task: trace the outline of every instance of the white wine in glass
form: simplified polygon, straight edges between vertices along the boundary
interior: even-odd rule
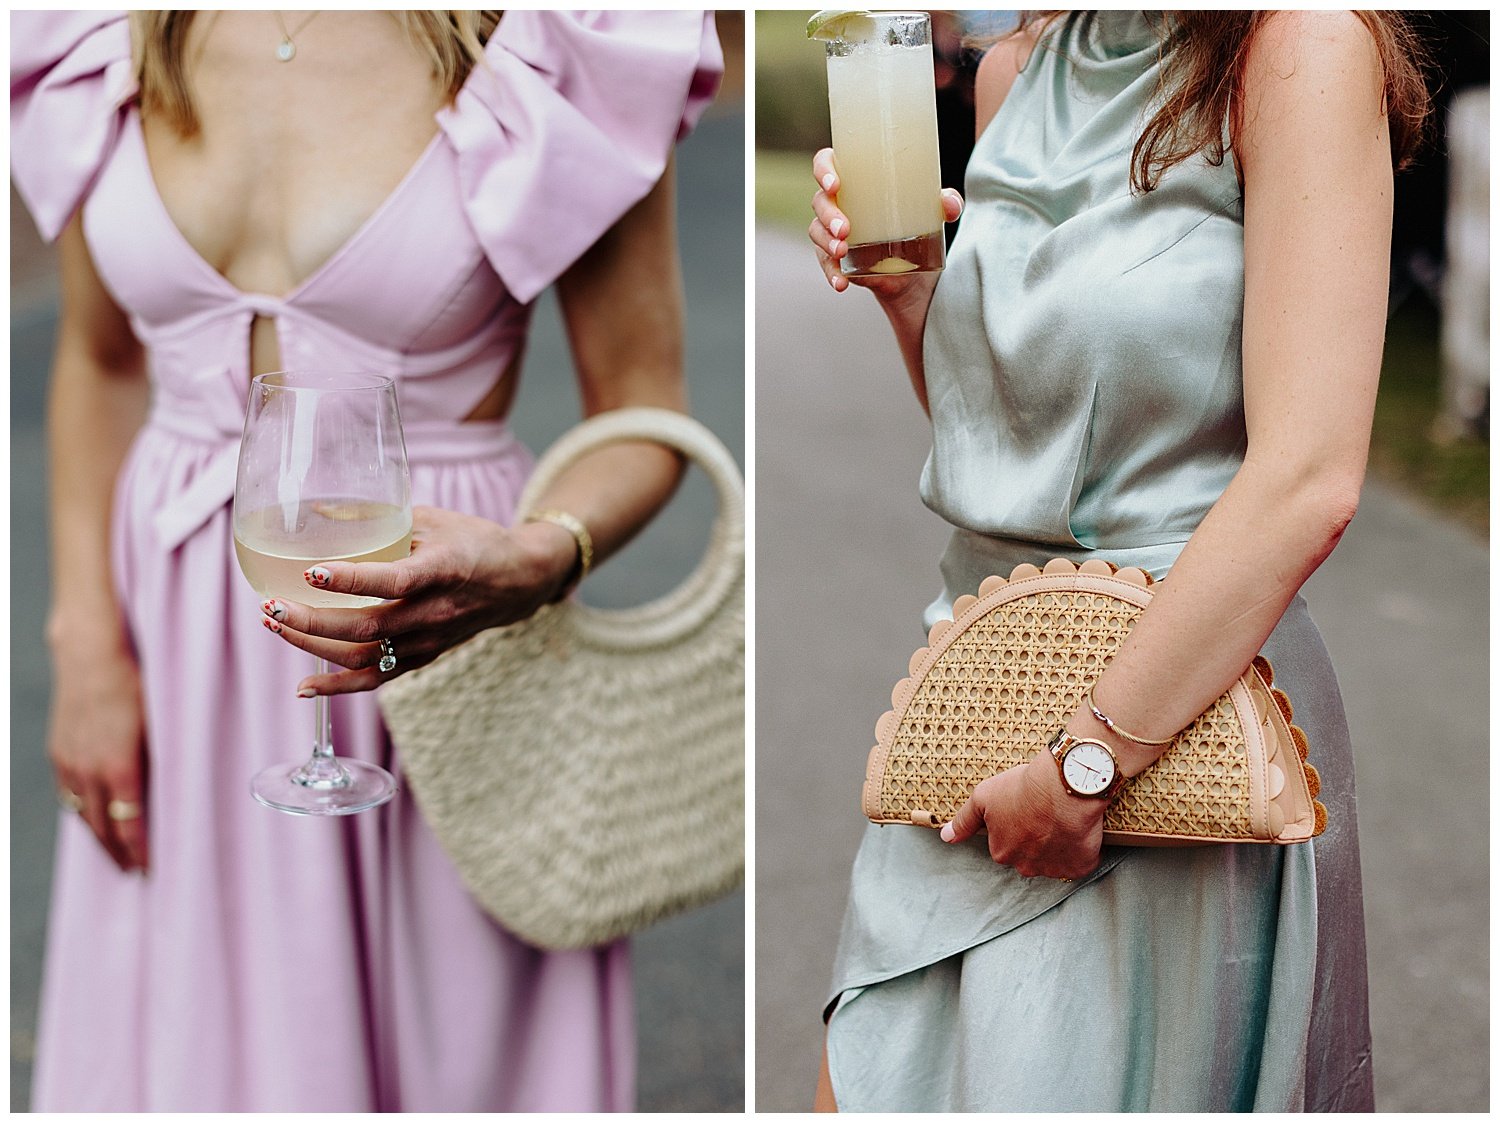
[[[380,598],[355,596],[314,588],[302,576],[310,566],[331,561],[392,561],[409,555],[412,529],[409,476],[393,381],[382,376],[315,372],[282,372],[257,376],[252,383],[237,476],[233,520],[236,551],[242,571],[261,597],[294,600],[316,608],[361,608],[381,603]],[[370,809],[388,801],[397,789],[392,775],[375,763],[334,756],[327,697],[315,698],[313,748],[310,760],[273,765],[254,777],[251,793],[263,804],[296,815],[341,815]],[[318,659],[318,673],[326,673],[327,661]]]
[[[317,607],[359,607],[381,603],[380,598],[358,596],[313,588],[302,576],[310,566],[327,561],[371,562],[396,560],[410,555],[412,520],[410,511],[391,504],[343,497],[303,500],[293,512],[277,506],[250,511],[236,521],[235,544],[240,567],[249,581],[263,597],[282,597]]]

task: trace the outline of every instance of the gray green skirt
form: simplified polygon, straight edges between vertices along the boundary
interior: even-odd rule
[[[1098,870],[1075,884],[1023,877],[990,861],[982,836],[954,848],[932,831],[904,826],[869,827],[857,857],[829,1003],[828,1056],[835,1096],[842,1111],[1360,1111],[1373,1109],[1365,950],[1351,746],[1336,679],[1318,631],[1298,596],[1263,648],[1312,745],[1330,825],[1316,841],[1291,847],[1248,845],[1160,848],[1106,847]]]

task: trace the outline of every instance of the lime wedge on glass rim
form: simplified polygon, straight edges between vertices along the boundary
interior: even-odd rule
[[[868,26],[874,14],[866,10],[839,10],[829,9],[816,12],[808,22],[806,32],[808,38],[824,41],[839,39],[857,39],[866,37],[870,30]]]

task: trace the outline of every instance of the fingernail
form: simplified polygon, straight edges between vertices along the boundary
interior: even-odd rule
[[[825,191],[831,191],[836,181],[836,176],[832,173],[826,173],[822,179],[821,183]]]
[[[940,833],[941,839],[945,842],[953,842],[955,834],[953,824],[950,822],[942,827]]]
[[[263,616],[262,621],[263,625],[270,631],[279,635],[282,630],[282,625],[272,618]]]
[[[313,688],[306,686],[298,687],[297,694],[298,698],[312,698],[316,696],[316,692]]]
[[[305,579],[311,584],[318,587],[326,586],[330,578],[330,572],[325,568],[321,566],[315,566],[304,572]]]
[[[836,239],[830,243],[829,253],[830,257],[838,257],[844,248],[841,241]]]
[[[836,237],[841,237],[844,232],[846,224],[842,218],[835,218],[830,225],[830,232]]]
[[[263,602],[261,606],[263,613],[279,621],[283,619],[286,612],[285,606],[281,605],[278,601],[272,599]]]

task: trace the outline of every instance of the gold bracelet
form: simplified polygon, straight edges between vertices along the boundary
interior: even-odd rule
[[[524,523],[548,522],[563,528],[573,536],[577,544],[579,555],[576,575],[571,575],[564,587],[564,595],[575,587],[586,577],[591,568],[594,550],[591,536],[583,523],[570,513],[555,509],[545,509],[532,512],[525,517]]]
[[[1095,718],[1114,734],[1126,740],[1143,746],[1158,747],[1171,745],[1177,738],[1177,734],[1162,740],[1147,739],[1132,734],[1122,729],[1099,709],[1094,701],[1093,686],[1091,685],[1086,694],[1085,700]]]

